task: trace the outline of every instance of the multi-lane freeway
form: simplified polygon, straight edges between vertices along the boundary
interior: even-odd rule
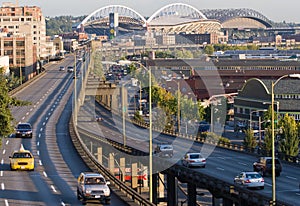
[[[256,161],[258,157],[254,155],[220,148],[207,144],[194,143],[190,141],[172,137],[158,132],[153,132],[153,145],[155,145],[159,142],[172,142],[174,147],[174,156],[170,160],[169,165],[163,165],[167,167],[171,166],[176,163],[181,164],[180,160],[186,151],[201,151],[207,158],[206,168],[193,168],[193,169],[205,174],[218,178],[234,185],[233,182],[234,177],[242,171],[253,171],[252,163]],[[124,141],[123,137],[122,120],[115,115],[113,115],[103,107],[95,106],[97,112],[104,120],[100,123],[94,123],[92,124],[86,120],[91,115],[90,111],[93,106],[86,104],[81,108],[80,117],[78,120],[78,126],[84,128],[108,139],[112,139],[121,143]],[[278,200],[294,205],[298,205],[300,198],[300,193],[299,189],[300,177],[299,165],[296,165],[283,162],[283,170],[280,177],[276,177],[276,196]],[[147,152],[149,151],[149,131],[146,129],[138,127],[126,121],[126,144],[137,149]],[[272,199],[272,178],[268,175],[265,179],[265,188],[262,190],[250,190],[254,193],[258,193],[266,195]],[[161,171],[165,168],[158,168],[155,161],[153,164],[154,171]],[[138,162],[140,157],[137,157],[134,161]],[[121,156],[120,151],[117,155]]]
[[[68,124],[72,110],[72,101],[71,96],[74,84],[73,74],[61,71],[58,64],[52,64],[47,69],[46,74],[15,95],[20,99],[32,102],[30,106],[12,108],[12,112],[17,122],[30,122],[33,126],[34,134],[32,139],[18,139],[13,136],[3,139],[0,156],[1,160],[0,180],[1,188],[0,204],[7,205],[78,205],[82,203],[76,199],[76,179],[80,172],[89,170],[72,146],[68,131]],[[252,164],[257,158],[252,155],[213,147],[207,144],[194,144],[189,141],[176,138],[161,134],[153,131],[153,143],[169,141],[173,143],[175,151],[174,157],[170,159],[170,163],[167,167],[177,163],[186,151],[201,151],[207,158],[206,168],[192,169],[221,179],[228,182],[233,183],[233,177],[243,170],[252,170]],[[88,103],[83,105],[78,116],[78,127],[84,128],[102,136],[113,139],[122,143],[123,139],[122,132],[122,120],[98,105],[94,107]],[[294,205],[298,204],[300,197],[299,187],[300,177],[299,167],[285,163],[283,163],[283,171],[280,177],[276,178],[277,194],[278,199]],[[8,156],[15,150],[19,148],[21,143],[34,154],[36,166],[35,171],[10,171]],[[126,143],[131,146],[143,151],[149,151],[149,131],[126,123]],[[265,177],[265,190],[253,191],[271,196],[272,190],[272,182],[271,177]],[[95,111],[105,119],[100,123],[90,123]],[[122,201],[113,193],[111,205],[123,205]],[[74,64],[74,57],[69,57],[61,64],[65,66]],[[155,161],[154,167],[157,171],[164,168],[155,168]]]
[[[7,138],[3,138],[0,156],[1,165],[0,166],[0,205],[67,205],[81,205],[81,201],[77,200],[76,193],[77,178],[82,171],[90,171],[74,148],[70,139],[68,125],[72,110],[72,95],[74,84],[73,74],[66,71],[59,71],[59,66],[63,66],[74,65],[74,56],[68,56],[63,62],[55,63],[47,66],[46,73],[32,83],[27,87],[13,95],[22,100],[30,101],[32,104],[28,106],[12,108],[12,113],[16,122],[30,122],[33,126],[33,139],[15,138],[14,134]],[[35,160],[35,171],[10,171],[9,160],[9,156],[14,150],[18,150],[21,144],[33,153]],[[126,205],[112,192],[111,205]],[[82,63],[79,62],[77,66],[79,71]]]

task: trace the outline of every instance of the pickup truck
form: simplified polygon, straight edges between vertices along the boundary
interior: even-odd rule
[[[259,172],[262,176],[266,176],[268,174],[272,175],[272,157],[260,157],[257,161],[253,163],[253,169],[255,172]],[[281,170],[282,172],[282,167],[281,163],[278,158],[275,158],[275,175],[276,177],[280,176]]]

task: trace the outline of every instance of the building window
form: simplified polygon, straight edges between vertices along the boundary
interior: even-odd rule
[[[4,47],[12,47],[13,46],[13,42],[11,41],[4,41]]]
[[[16,46],[20,47],[21,45],[22,47],[25,46],[25,42],[23,41],[16,41]]]
[[[9,55],[7,56],[13,55],[13,50],[4,50],[4,55]]]

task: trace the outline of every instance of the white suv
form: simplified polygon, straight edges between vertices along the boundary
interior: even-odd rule
[[[84,204],[89,200],[94,200],[105,201],[106,204],[109,204],[111,199],[110,195],[110,188],[107,186],[110,184],[108,180],[107,182],[104,177],[102,175],[98,173],[87,172],[83,172],[79,175],[77,183],[77,196],[78,200],[82,200],[83,204]]]

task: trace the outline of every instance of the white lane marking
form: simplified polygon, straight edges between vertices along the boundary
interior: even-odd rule
[[[290,179],[297,180],[297,178],[289,176],[285,176]]]
[[[4,183],[1,183],[1,189],[4,190],[5,188]]]
[[[300,196],[300,193],[297,193],[295,194]]]
[[[271,186],[273,185],[265,182],[265,185],[270,186]]]
[[[39,161],[39,165],[42,165],[42,161],[40,159]]]
[[[4,163],[4,159],[2,159],[1,162],[2,166]]]
[[[34,109],[32,108],[29,110],[32,111]]]
[[[216,169],[223,171],[226,169],[218,167]]]
[[[9,206],[8,201],[9,200],[5,199],[5,206]]]
[[[220,159],[225,160],[225,158],[223,157],[217,157]]]
[[[6,152],[5,148],[3,151],[3,154],[7,153]]]
[[[44,170],[43,174],[46,178],[47,176],[47,174]]]
[[[40,132],[38,136],[40,139],[41,136]]]
[[[0,176],[3,176],[3,171],[1,171],[0,174]]]
[[[43,128],[40,128],[41,133],[43,130]]]
[[[47,122],[48,118],[48,117],[45,118]]]
[[[64,206],[65,206],[65,204],[62,200],[61,202],[61,205]]]
[[[22,120],[26,119],[25,118],[25,116],[21,118],[23,119]]]
[[[44,125],[47,123],[43,122],[43,126]]]
[[[54,186],[52,184],[51,186],[52,190],[56,193],[57,192]]]
[[[9,141],[8,139],[6,142],[6,145],[8,145]]]
[[[37,150],[37,154],[39,157],[39,150]]]
[[[246,166],[247,164],[242,162],[238,162],[238,164],[240,164]]]
[[[37,146],[39,146],[39,142],[37,142]]]
[[[27,112],[26,115],[29,115],[29,112]]]

